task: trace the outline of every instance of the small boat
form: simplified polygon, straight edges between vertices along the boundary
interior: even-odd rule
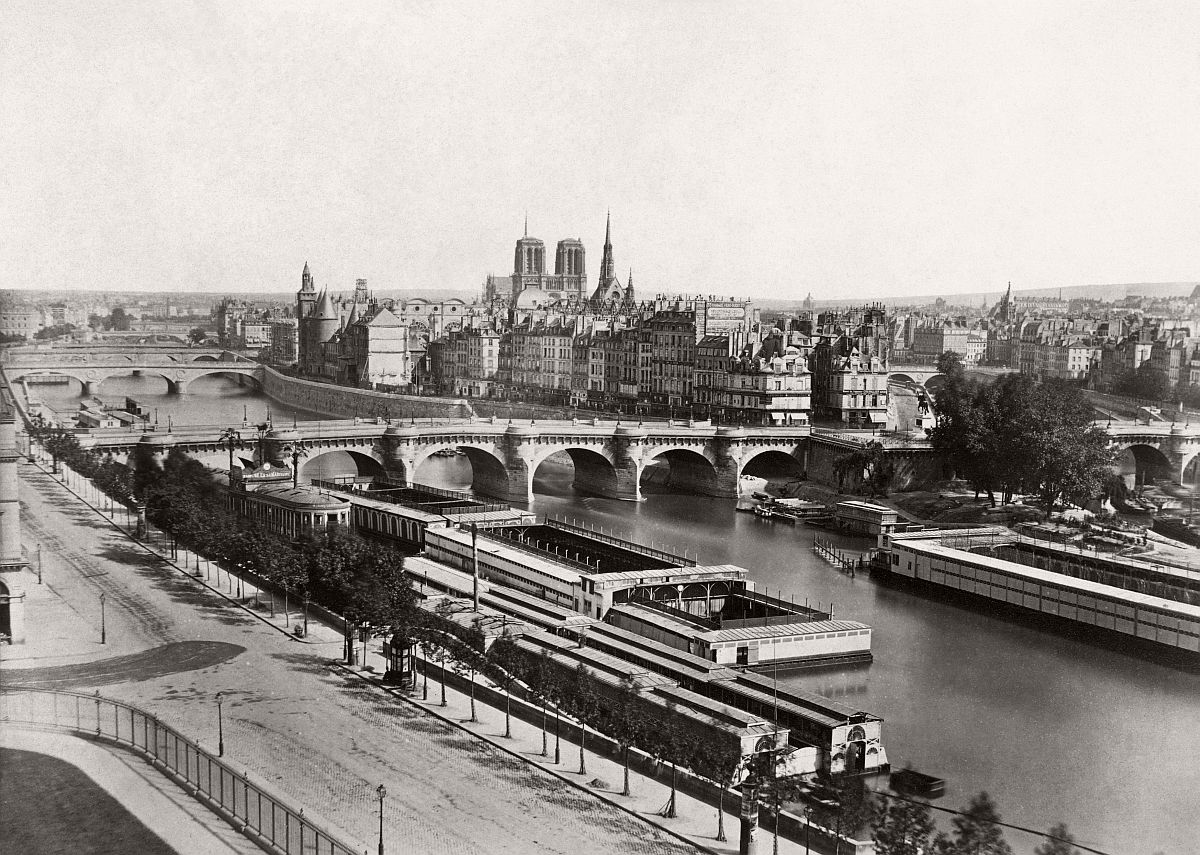
[[[892,772],[889,781],[889,787],[898,793],[918,796],[927,799],[936,799],[942,797],[945,793],[945,780],[907,768]]]
[[[791,524],[796,523],[796,517],[793,515],[768,505],[763,504],[754,508],[754,513],[761,518],[775,520]]]

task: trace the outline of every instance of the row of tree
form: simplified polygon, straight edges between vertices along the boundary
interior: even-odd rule
[[[559,724],[564,714],[582,725],[578,748],[579,772],[586,775],[587,729],[606,735],[619,746],[624,770],[623,792],[629,795],[631,750],[638,749],[671,768],[670,795],[662,813],[675,816],[679,770],[686,769],[720,788],[717,840],[726,840],[724,796],[740,767],[751,761],[732,739],[720,740],[689,716],[646,699],[631,678],[614,685],[578,663],[573,669],[547,651],[520,644],[503,630],[489,635],[478,615],[464,623],[456,620],[453,600],[443,597],[433,609],[420,608],[397,552],[340,529],[293,540],[227,511],[224,489],[200,463],[173,449],[160,467],[149,454],[137,452],[133,469],[81,447],[72,432],[35,422],[30,432],[54,459],[86,477],[111,498],[130,507],[144,502],[149,520],[204,557],[252,572],[282,589],[286,596],[309,599],[347,617],[348,626],[370,624],[372,634],[399,637],[421,648],[425,662],[423,695],[427,701],[432,662],[441,670],[441,704],[446,705],[446,678],[452,670],[468,685],[472,720],[476,720],[476,675],[484,675],[505,692],[506,735],[511,734],[511,699],[514,692],[541,708],[542,753],[547,756],[553,716],[555,762],[561,762]],[[870,827],[879,855],[967,855],[1007,855],[996,809],[986,794],[980,794],[954,821],[954,835],[935,835],[929,805],[918,800],[872,797],[858,776],[840,775],[825,780],[834,799],[804,801],[804,782],[798,777],[777,777],[772,764],[758,773],[759,797],[770,818],[786,808],[804,813],[818,826],[852,835]],[[1061,827],[1038,855],[1068,855],[1075,851]]]
[[[1012,850],[1003,837],[1001,816],[994,802],[986,792],[980,792],[951,819],[952,833],[936,831],[929,804],[921,800],[891,794],[881,797],[883,804],[877,804],[872,823],[876,855],[1012,855]],[[1080,855],[1073,836],[1065,825],[1057,824],[1044,834],[1041,844],[1034,850],[1036,855]]]
[[[30,430],[54,459],[86,477],[111,498],[131,508],[144,502],[148,520],[206,559],[251,572],[282,590],[285,598],[290,597],[316,602],[342,615],[355,625],[369,624],[380,634],[405,626],[412,618],[416,597],[403,570],[403,556],[396,551],[365,540],[348,530],[337,528],[296,538],[287,538],[266,526],[238,516],[227,508],[224,489],[201,463],[173,449],[160,467],[146,450],[138,448],[133,469],[91,450],[83,449],[70,431],[35,423]]]
[[[977,493],[986,493],[994,506],[997,491],[1005,504],[1018,494],[1038,494],[1048,516],[1056,503],[1063,500],[1081,505],[1100,494],[1111,472],[1112,456],[1105,431],[1093,423],[1093,409],[1078,387],[1058,379],[1040,383],[1025,375],[1009,373],[987,384],[967,378],[956,354],[945,354],[939,364],[947,379],[936,395],[937,425],[930,433],[934,447],[946,452],[958,475],[971,482]]]

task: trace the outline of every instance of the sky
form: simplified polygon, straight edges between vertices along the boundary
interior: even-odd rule
[[[1200,279],[1200,4],[1193,2],[593,2],[119,3],[6,0],[0,6],[0,269],[9,288],[229,292],[296,289],[306,259],[319,285],[348,290],[360,276],[377,289],[478,289],[488,273],[508,274],[524,222],[549,248],[566,236],[584,239],[589,279],[598,277],[606,213],[611,211],[615,264],[622,280],[631,268],[638,293],[730,293],[753,298],[833,299],[1077,285]]]

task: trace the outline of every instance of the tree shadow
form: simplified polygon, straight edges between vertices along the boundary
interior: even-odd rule
[[[235,658],[246,650],[243,646],[217,641],[186,641],[170,643],[136,653],[87,663],[27,669],[5,673],[5,684],[33,688],[59,688],[76,685],[97,686],[128,682],[140,682],[165,676],[199,670],[222,664]]]
[[[242,626],[258,623],[254,617],[243,612],[204,586],[193,577],[184,574],[166,559],[153,555],[148,555],[135,549],[110,546],[97,552],[95,557],[130,567],[136,575],[167,595],[173,601],[187,606],[208,618],[229,626]]]

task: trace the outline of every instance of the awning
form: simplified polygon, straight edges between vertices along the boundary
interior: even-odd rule
[[[771,412],[770,416],[772,420],[781,421],[786,421],[787,417],[787,414],[780,412]]]
[[[886,414],[876,411],[871,411],[869,414],[871,422],[882,424],[886,424],[887,419]]]

